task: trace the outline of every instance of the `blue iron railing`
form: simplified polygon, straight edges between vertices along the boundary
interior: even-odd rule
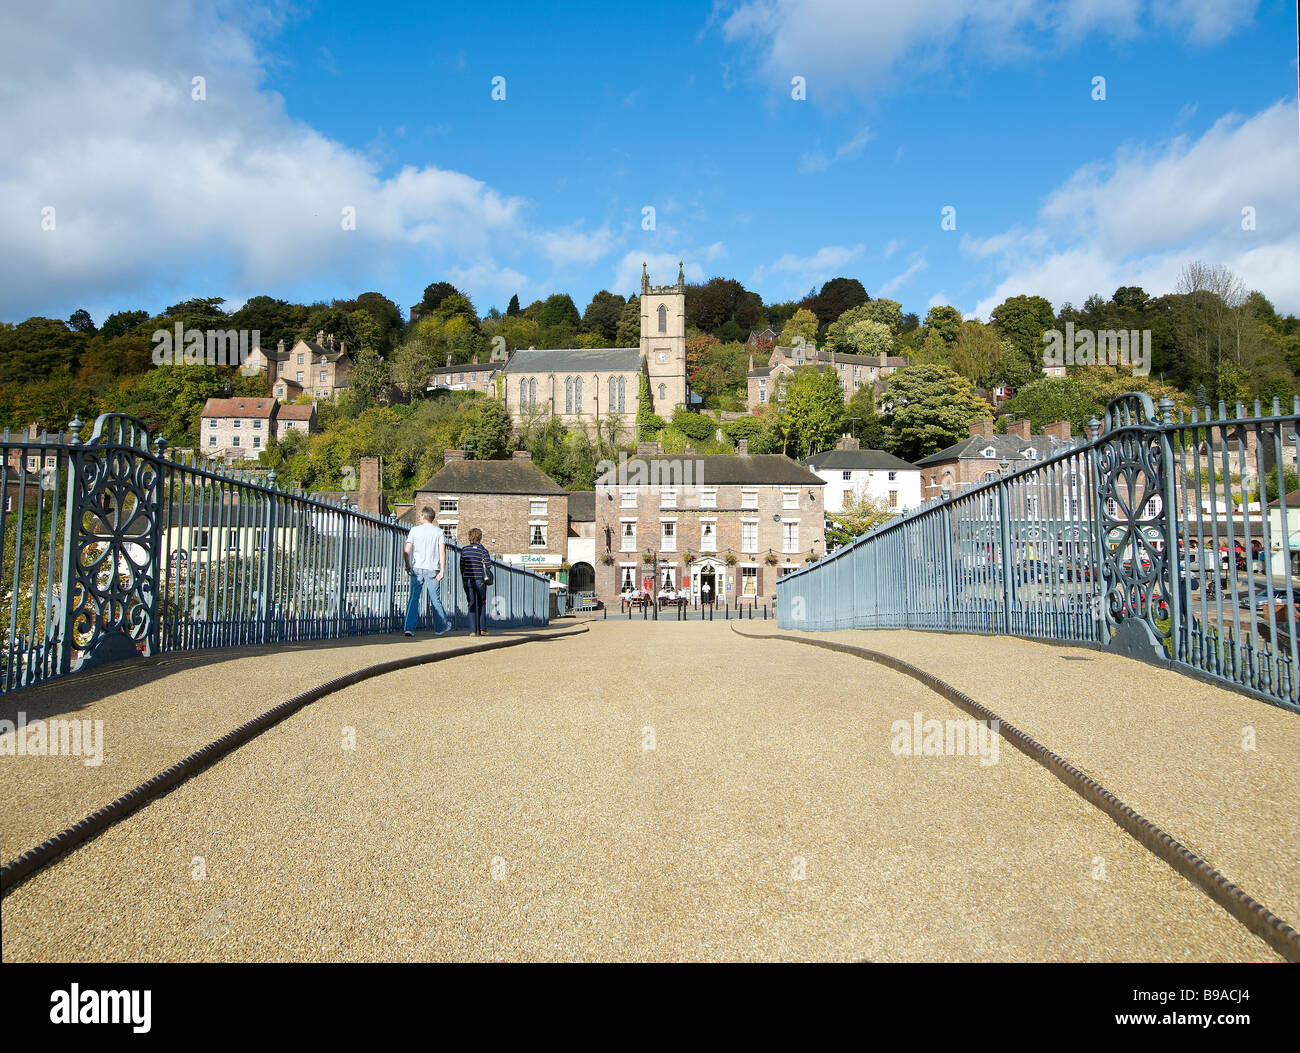
[[[1300,618],[1300,503],[1295,489],[1300,398],[1283,414],[1281,405],[1209,409],[1175,414],[1172,402],[1132,393],[1111,402],[1104,421],[1092,420],[1087,438],[1028,468],[1009,473],[1007,461],[989,469],[987,481],[898,518],[778,581],[778,624],[791,629],[898,628],[1015,635],[1107,646],[1136,657],[1180,667],[1300,712],[1297,625]]]
[[[264,479],[187,455],[174,459],[136,418],[107,413],[96,420],[89,440],[81,442],[78,421],[68,433],[0,437],[0,490],[0,644],[4,644],[0,691],[8,691],[120,658],[179,650],[318,639],[401,630],[410,589],[401,554],[408,530],[398,522],[280,488],[272,472]],[[549,617],[548,579],[515,565],[496,562],[486,610],[494,627],[545,626]],[[469,625],[468,602],[459,576],[459,546],[449,543],[441,599],[454,625]]]

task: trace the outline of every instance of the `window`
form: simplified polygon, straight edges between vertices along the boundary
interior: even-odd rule
[[[757,567],[741,567],[742,586],[741,595],[747,597],[757,597]]]
[[[757,522],[746,522],[742,524],[742,552],[751,553],[757,552],[758,544],[757,538],[758,526]]]
[[[676,490],[665,489],[660,492],[660,500],[661,508],[672,508],[676,507]]]
[[[787,490],[783,492],[783,509],[788,510],[798,510],[799,506],[799,491],[797,490]]]
[[[675,567],[665,568],[660,586],[661,590],[666,591],[675,591]]]
[[[625,522],[622,524],[621,537],[621,551],[628,552],[634,552],[637,550],[636,539],[636,522]]]
[[[240,436],[234,436],[232,441],[232,445],[237,448],[241,445]]]
[[[853,490],[843,490],[842,506],[846,508],[852,503],[853,497]]]
[[[895,481],[897,472],[891,470],[888,474],[888,481]]]
[[[232,428],[237,429],[241,428],[241,422],[238,418],[232,421]]]
[[[575,407],[574,413],[582,413],[582,402],[583,382],[581,377],[576,377],[574,387],[575,395],[574,399]]]
[[[255,419],[252,425],[255,430],[260,430],[262,423],[260,419]]]
[[[766,403],[767,399],[767,391],[760,388],[759,395],[759,400],[760,404]]]
[[[634,490],[622,490],[620,507],[625,508],[637,508],[637,492]]]
[[[546,547],[546,526],[542,524],[530,524],[530,547]]]
[[[1037,494],[1025,494],[1025,509],[1027,518],[1036,520],[1039,516],[1039,499]]]
[[[260,449],[261,438],[260,436],[253,436],[252,449]]]
[[[988,446],[981,451],[983,457],[987,459],[994,459],[997,455],[995,448],[991,446]]]
[[[528,404],[530,409],[536,409],[536,378],[531,378],[528,383]]]
[[[666,334],[667,312],[666,306],[661,304],[658,308],[658,331]]]
[[[447,541],[454,543],[458,541],[458,524],[453,522],[439,524],[444,533]]]
[[[618,382],[618,413],[625,413],[625,377],[619,377]]]
[[[33,456],[29,456],[27,459],[27,466],[30,471],[35,471],[39,466],[39,457]]]
[[[849,470],[844,470],[842,473],[842,480],[848,482],[846,481],[851,481],[852,476],[852,472]]]
[[[782,532],[783,552],[788,553],[795,553],[799,552],[799,522],[782,522]]]
[[[664,551],[676,551],[676,522],[672,520],[666,520],[661,523],[662,532],[661,539],[661,549]]]
[[[898,507],[898,490],[889,490],[889,506],[892,510]]]
[[[439,505],[438,509],[439,513],[458,514],[458,498],[450,497],[444,497],[439,499]]]
[[[635,590],[634,571],[633,567],[628,566],[622,568],[621,577],[621,584],[620,591],[627,592]]]
[[[297,364],[300,365],[304,364],[304,355],[300,353],[297,356]]]
[[[465,377],[466,376],[462,373],[457,374],[457,383],[464,383]],[[322,374],[322,380],[324,379],[323,372]]]
[[[699,506],[702,508],[717,508],[717,493],[716,489],[704,489],[699,492]]]
[[[543,499],[530,499],[529,506],[529,515],[534,517],[547,515],[547,501],[544,497]]]
[[[566,414],[573,414],[573,378],[566,378],[565,385],[565,410]]]
[[[300,386],[304,381],[304,372],[300,370],[296,374],[296,381]]]
[[[741,509],[758,509],[758,490],[746,490],[742,492]]]
[[[214,434],[209,436],[209,446],[213,447],[217,446],[217,436]]]
[[[208,533],[207,529],[194,529],[192,532],[191,547],[206,549],[208,545]]]
[[[609,393],[608,397],[607,408],[609,412],[614,412],[617,404],[617,384],[615,376],[610,376],[608,382],[608,389]]]
[[[218,423],[217,419],[209,419],[207,423],[210,427],[215,428]]]
[[[519,384],[519,406],[521,410],[527,405],[527,381],[521,377]]]
[[[327,371],[324,369],[320,369],[319,383],[324,384],[327,382]]]
[[[664,384],[660,384],[658,388],[658,396],[661,401],[666,400],[667,394],[666,387]]]
[[[705,521],[701,523],[701,540],[700,547],[702,552],[712,552],[716,551],[716,524],[711,521]]]

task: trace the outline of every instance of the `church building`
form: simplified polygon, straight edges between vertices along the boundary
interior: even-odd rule
[[[652,286],[644,263],[640,299],[640,347],[621,348],[537,350],[516,350],[503,369],[506,407],[517,422],[554,414],[565,424],[596,429],[609,417],[618,416],[629,429],[635,421],[641,376],[647,377],[654,412],[668,421],[676,409],[687,405],[685,278],[681,263],[676,285]]]

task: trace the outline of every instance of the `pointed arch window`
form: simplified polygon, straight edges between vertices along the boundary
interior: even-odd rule
[[[574,412],[578,414],[582,414],[582,402],[583,380],[579,375],[574,382]]]
[[[573,414],[573,379],[570,377],[565,380],[565,410],[566,414]]]
[[[617,407],[617,378],[611,375],[608,382],[609,394],[607,406],[609,412],[615,412]]]
[[[666,385],[660,384],[658,388],[658,396],[661,401],[666,400],[667,394],[666,389]]]
[[[666,306],[661,304],[658,308],[658,333],[666,333],[667,317],[667,311]]]
[[[618,413],[625,413],[625,378],[621,376],[618,379]]]
[[[521,378],[519,382],[519,406],[522,411],[528,404],[527,395],[527,379]]]
[[[536,409],[536,379],[534,378],[528,380],[529,400],[529,409]]]

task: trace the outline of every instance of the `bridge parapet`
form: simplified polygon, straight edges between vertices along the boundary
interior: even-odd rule
[[[82,442],[83,425],[74,419],[67,432],[0,436],[0,480],[5,498],[0,510],[0,640],[3,648],[0,691],[9,691],[113,660],[168,651],[331,638],[399,630],[405,613],[409,588],[401,554],[407,531],[395,519],[324,501],[278,483],[274,472],[260,474],[202,459],[193,451],[171,456],[163,438],[151,436],[144,422],[124,414],[103,414]],[[549,618],[549,582],[542,576],[498,560],[487,602],[491,620],[499,627],[544,626]],[[468,602],[459,578],[460,546],[448,542],[448,566],[442,584],[442,601],[454,624],[468,620]]]
[[[900,628],[1016,635],[1096,645],[1195,673],[1300,712],[1300,500],[1296,458],[1300,397],[1284,412],[1281,404],[1194,409],[1176,412],[1171,400],[1131,392],[1116,399],[1087,427],[1088,439],[1014,473],[1006,460],[988,481],[897,518],[778,582],[778,623],[787,629]]]

